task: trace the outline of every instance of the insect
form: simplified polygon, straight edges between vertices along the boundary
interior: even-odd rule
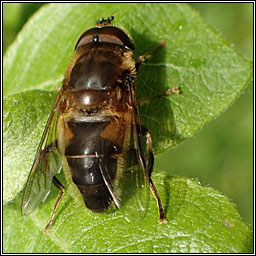
[[[167,222],[160,199],[151,177],[154,159],[151,134],[140,122],[134,84],[136,73],[144,60],[165,44],[163,43],[147,54],[140,56],[136,63],[132,58],[134,46],[130,36],[123,30],[111,24],[114,17],[112,16],[107,19],[102,19],[97,22],[96,26],[84,32],[77,41],[75,48],[75,54],[67,68],[63,83],[45,128],[24,190],[22,202],[22,215],[30,214],[49,194],[52,182],[60,191],[53,210],[45,229],[47,231],[53,220],[56,211],[65,193],[65,188],[56,177],[63,166],[65,174],[75,186],[88,209],[97,212],[103,212],[112,207],[119,208],[122,202],[120,188],[123,173],[128,170],[136,176],[137,187],[141,189],[150,188],[157,201],[159,213],[159,222]],[[145,138],[147,147],[147,155],[144,149],[143,137]],[[165,95],[178,91],[174,89],[168,91]]]

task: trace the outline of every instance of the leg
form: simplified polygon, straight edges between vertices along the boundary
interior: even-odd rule
[[[55,141],[49,144],[44,150],[46,154],[54,152],[57,148],[58,146],[58,142],[56,139]]]
[[[145,135],[147,139],[148,151],[148,161],[147,168],[148,180],[150,188],[155,198],[156,198],[159,212],[159,216],[160,216],[159,220],[159,224],[168,222],[167,218],[165,216],[161,201],[153,182],[151,178],[151,175],[153,170],[154,158],[152,144],[152,138],[150,132],[144,127],[142,127],[142,131],[144,135]]]
[[[138,70],[140,66],[146,59],[151,57],[156,51],[163,47],[166,43],[167,42],[163,40],[159,45],[150,52],[140,56],[139,57],[136,63],[135,64],[136,71],[138,71]]]
[[[137,72],[140,66],[146,59],[151,57],[156,51],[163,47],[166,43],[166,41],[162,41],[159,45],[150,52],[143,55],[139,57],[136,63],[135,64],[136,70]],[[139,103],[152,100],[159,98],[163,96],[167,96],[173,94],[178,94],[180,92],[178,87],[176,86],[172,88],[167,90],[166,92],[162,93],[151,98],[142,98],[137,101],[137,103]]]
[[[48,229],[52,222],[57,209],[62,198],[64,196],[65,190],[64,186],[60,183],[56,177],[54,176],[52,181],[56,187],[60,190],[60,192],[57,199],[53,210],[50,218],[47,225],[46,226],[44,230],[46,234],[48,231]]]
[[[178,87],[176,86],[172,88],[167,90],[166,92],[159,94],[150,98],[142,98],[137,100],[137,104],[139,104],[143,102],[150,101],[155,99],[160,98],[164,96],[167,96],[173,94],[179,94],[180,92]]]

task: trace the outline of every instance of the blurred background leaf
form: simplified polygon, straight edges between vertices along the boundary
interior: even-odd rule
[[[245,221],[252,224],[253,220],[253,150],[253,92],[251,84],[245,92],[234,105],[217,119],[212,122],[193,138],[187,140],[179,146],[161,154],[156,156],[156,169],[161,169],[168,170],[170,175],[183,175],[189,177],[196,177],[205,184],[209,184],[213,187],[218,189],[233,199],[241,213]],[[199,11],[204,18],[209,23],[219,31],[245,56],[252,60],[253,39],[252,41],[253,29],[253,4],[243,3],[212,3],[206,4],[190,4]],[[43,4],[35,4],[29,3],[23,4],[5,3],[4,6],[3,18],[4,26],[3,46],[4,52],[15,36],[32,13],[39,8]]]

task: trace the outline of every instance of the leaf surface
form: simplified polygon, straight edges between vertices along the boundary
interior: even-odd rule
[[[57,195],[57,188],[37,211],[23,220],[18,209],[20,201],[20,196],[13,202],[4,207],[4,231],[3,238],[4,252],[29,253],[35,252],[56,253],[64,252],[75,253],[235,253],[250,252],[252,248],[252,233],[247,225],[243,223],[233,203],[223,195],[211,188],[202,186],[193,180],[180,177],[170,177],[163,172],[159,172],[153,176],[160,194],[169,220],[167,224],[157,224],[158,217],[155,199],[151,197],[148,213],[144,219],[132,222],[128,222],[129,211],[125,208],[111,214],[96,214],[83,207],[77,207],[73,199],[67,193],[60,205],[56,218],[49,230],[48,235],[44,234],[43,230],[48,220]]]
[[[155,176],[160,195],[165,194],[162,199],[170,222],[165,225],[157,225],[157,212],[155,203],[152,199],[149,211],[145,219],[135,224],[127,222],[125,209],[119,211],[110,216],[105,214],[97,216],[85,209],[78,209],[67,191],[48,238],[42,231],[48,220],[57,195],[56,189],[41,207],[38,212],[29,216],[23,221],[20,216],[20,199],[17,195],[24,185],[38,144],[44,127],[56,97],[57,92],[49,92],[60,86],[69,60],[72,55],[75,43],[82,31],[92,27],[101,16],[106,17],[115,12],[115,25],[122,27],[129,32],[134,41],[136,49],[134,53],[135,60],[141,55],[152,50],[164,39],[168,44],[145,62],[138,74],[136,84],[138,98],[155,96],[176,85],[180,87],[181,93],[141,104],[140,109],[143,124],[152,132],[154,148],[156,153],[163,151],[191,136],[232,104],[252,78],[252,63],[241,56],[192,9],[187,4],[164,4],[124,3],[120,4],[108,3],[95,4],[75,3],[70,4],[50,4],[44,7],[29,21],[5,55],[3,68],[4,96],[3,111],[4,151],[4,180],[4,203],[8,203],[4,208],[4,252],[170,252],[249,252],[252,244],[250,229],[244,224],[232,203],[222,195],[210,188],[206,188],[184,178],[170,178],[161,173]]]
[[[7,53],[4,59],[4,96],[33,89],[52,90],[61,85],[65,70],[73,51],[76,42],[81,32],[92,27],[100,16],[106,17],[115,12],[115,25],[122,27],[129,32],[134,41],[136,49],[134,55],[135,60],[140,55],[150,51],[163,40],[167,40],[167,45],[159,51],[142,66],[137,78],[136,85],[138,98],[154,96],[178,85],[182,93],[142,104],[140,110],[144,125],[152,132],[155,151],[161,152],[185,139],[190,137],[204,125],[231,105],[252,78],[252,64],[237,53],[222,37],[203,21],[199,14],[185,4],[146,4],[142,3],[132,4],[118,4],[110,3],[94,4],[77,3],[73,4],[51,4],[44,7],[30,20]]]

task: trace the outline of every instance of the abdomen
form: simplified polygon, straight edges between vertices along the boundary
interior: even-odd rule
[[[71,173],[73,182],[75,183],[82,195],[86,206],[93,211],[102,212],[106,210],[112,202],[113,200],[112,196],[106,183],[106,178],[109,184],[115,180],[117,169],[117,156],[120,152],[119,146],[112,141],[101,136],[110,124],[111,127],[111,119],[107,118],[103,118],[94,120],[91,116],[87,121],[86,118],[80,122],[76,120],[70,120],[67,124],[73,136],[65,150],[65,154]]]

